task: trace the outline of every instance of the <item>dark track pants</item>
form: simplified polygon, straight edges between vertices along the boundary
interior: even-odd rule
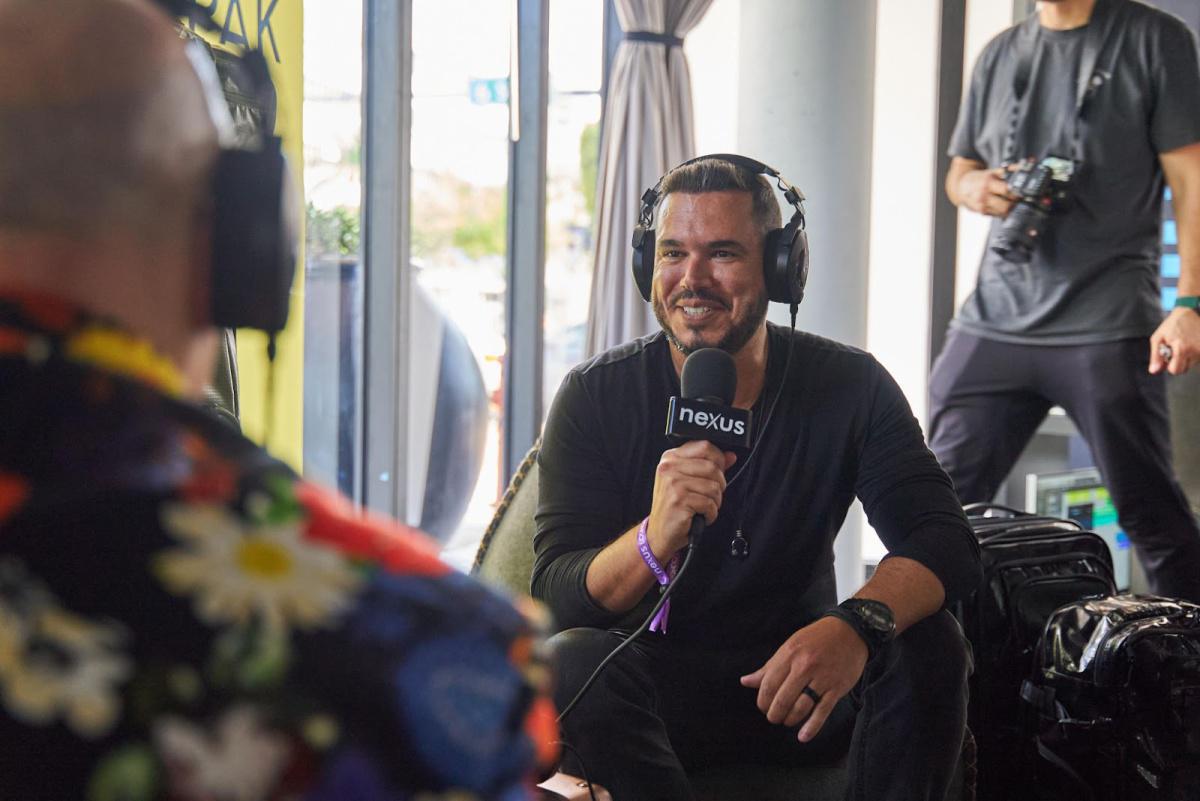
[[[1080,346],[1040,346],[1003,343],[952,330],[931,374],[930,446],[952,479],[962,502],[990,501],[1053,404],[1064,408],[1088,443],[1116,507],[1120,524],[1135,544],[1154,593],[1200,603],[1200,531],[1172,469],[1164,375],[1148,375],[1148,341],[1135,339]]]
[[[679,647],[666,636],[648,632],[612,661],[562,725],[562,737],[583,758],[583,767],[568,751],[563,767],[578,777],[585,767],[590,778],[610,789],[615,801],[687,801],[693,797],[686,772],[727,764],[830,764],[849,752],[850,788],[847,797],[856,801],[943,801],[958,759],[965,728],[968,657],[960,627],[945,610],[914,625],[870,662],[857,688],[840,702],[815,740],[802,745],[796,738],[798,730],[770,724],[756,706],[757,690],[741,687],[738,678],[759,668],[776,648],[715,650]],[[550,640],[557,666],[556,703],[563,709],[599,662],[623,640],[623,633],[578,627],[560,633]]]

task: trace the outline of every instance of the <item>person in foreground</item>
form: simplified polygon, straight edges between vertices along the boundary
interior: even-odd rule
[[[965,502],[990,501],[1052,406],[1062,406],[1085,439],[1155,593],[1200,603],[1200,528],[1173,471],[1164,372],[1179,376],[1200,361],[1200,81],[1195,37],[1179,19],[1135,0],[1046,0],[1028,20],[999,34],[980,54],[950,145],[946,192],[954,204],[994,218],[975,290],[959,310],[931,376],[930,444]],[[1178,295],[1164,319],[1159,286],[1164,178],[1172,191],[1178,242]],[[1015,192],[1009,183],[1040,175],[1055,175],[1042,192]]]
[[[658,596],[653,563],[664,567],[685,550],[693,515],[705,518],[692,563],[676,590],[665,627],[644,634],[612,662],[563,723],[563,739],[578,752],[567,764],[609,788],[617,801],[693,798],[688,772],[727,763],[805,764],[836,761],[848,752],[852,799],[943,799],[964,738],[968,657],[960,629],[945,607],[973,591],[979,579],[979,550],[951,485],[929,450],[898,386],[869,353],[768,323],[763,241],[782,219],[771,188],[746,158],[721,156],[687,162],[666,175],[659,185],[651,300],[662,331],[600,354],[567,374],[550,411],[542,440],[533,593],[548,604],[561,631],[550,642],[558,664],[557,702],[563,708],[600,661],[642,621]],[[702,440],[676,445],[664,435],[669,397],[680,394],[680,371],[687,355],[707,346],[727,351],[737,367],[735,407],[752,410],[758,449],[746,460]],[[890,552],[853,599],[837,605],[832,543],[856,495]]]
[[[554,719],[535,621],[442,564],[422,535],[392,522],[360,516],[345,499],[315,487],[192,402],[211,373],[216,337],[211,318],[213,172],[219,149],[215,105],[168,15],[141,0],[0,0],[0,743],[0,797],[23,801],[195,801],[489,799],[531,798],[532,773],[553,759]]]

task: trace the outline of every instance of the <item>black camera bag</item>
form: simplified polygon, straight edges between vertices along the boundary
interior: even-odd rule
[[[1042,758],[1040,786],[1058,793],[1050,797],[1088,801],[1193,801],[1200,798],[1200,605],[1150,596],[1123,595],[1068,604],[1051,615],[1038,648],[1034,673],[1023,689],[1023,697],[1036,709],[1039,722],[1037,749]]]
[[[978,742],[978,798],[982,801],[1029,797],[1030,772],[1020,767],[1034,762],[1034,722],[1019,700],[1023,681],[1030,676],[1034,652],[1046,622],[1054,610],[1070,602],[1089,597],[1110,595],[1115,592],[1111,555],[1105,540],[1070,520],[1030,515],[1002,506],[975,504],[965,510],[981,546],[983,581],[972,599],[959,606],[958,614],[973,651],[975,668],[970,680],[969,725]]]

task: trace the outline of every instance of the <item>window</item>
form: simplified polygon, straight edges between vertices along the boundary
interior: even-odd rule
[[[543,378],[545,411],[566,372],[583,359],[594,252],[593,231],[602,101],[601,96],[603,61],[603,4],[602,0],[551,0],[549,65],[551,93],[547,127],[546,246]]]
[[[305,0],[304,181],[307,210],[305,258],[304,439],[303,471],[307,477],[351,495],[357,495],[359,454],[357,431],[361,425],[362,329],[361,205],[362,79],[362,6],[333,0]]]
[[[410,301],[410,385],[408,389],[408,521],[434,536],[446,550],[446,558],[458,567],[468,567],[500,493],[500,430],[503,420],[502,368],[506,352],[505,329],[511,3],[470,0],[413,0],[412,126],[411,131],[411,245],[413,292]]]
[[[581,358],[591,274],[591,239],[603,52],[603,0],[548,0],[548,9],[511,0],[364,0],[367,20],[366,184],[368,201],[365,281],[366,413],[363,421],[363,498],[374,510],[389,511],[430,533],[442,546],[444,559],[457,568],[467,569],[504,489],[506,447],[525,448],[542,396],[552,394],[565,370]],[[521,110],[532,119],[547,85],[539,75],[536,92],[513,92],[510,70],[518,54],[525,71],[543,55],[549,62],[548,130],[544,141],[524,130],[519,141],[510,140],[514,116]],[[541,147],[546,151],[546,233],[536,224],[543,210],[529,187],[540,187]],[[526,374],[534,364],[545,379],[505,385],[505,374]],[[544,280],[539,259],[514,254],[540,251],[545,244]],[[516,39],[517,12],[527,29]],[[537,49],[548,30],[549,53]],[[544,346],[528,334],[540,331]]]

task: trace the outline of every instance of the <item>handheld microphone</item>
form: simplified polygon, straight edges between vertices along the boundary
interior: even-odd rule
[[[751,445],[751,411],[732,407],[737,381],[736,369],[732,357],[724,351],[712,347],[694,351],[684,362],[681,379],[681,396],[670,398],[666,434],[679,443],[699,439],[708,440],[723,450],[746,451]]]
[[[732,406],[736,391],[737,379],[736,368],[732,357],[724,351],[716,348],[704,348],[691,353],[684,362],[681,378],[681,396],[670,398],[666,431],[669,437],[679,442],[701,439],[707,440],[723,450],[732,450],[742,455],[750,448],[752,415],[749,410],[737,409]],[[688,538],[693,539],[705,528],[703,515],[694,515]]]

